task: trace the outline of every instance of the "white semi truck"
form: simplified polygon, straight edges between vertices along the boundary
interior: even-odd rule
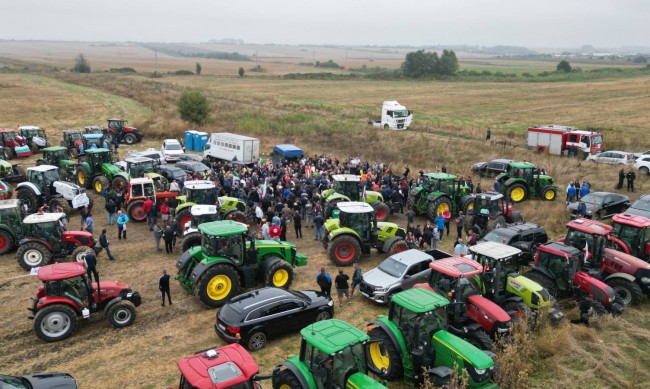
[[[384,101],[381,110],[381,121],[370,121],[367,123],[375,127],[382,127],[388,129],[403,130],[408,129],[412,121],[413,115],[413,111],[409,110],[397,101]]]
[[[232,133],[212,133],[209,140],[204,149],[204,156],[209,159],[216,159],[228,161],[234,163],[246,165],[256,163],[260,160],[260,144],[259,139]]]

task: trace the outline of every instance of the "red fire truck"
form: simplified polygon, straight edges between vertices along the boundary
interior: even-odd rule
[[[548,151],[550,154],[581,157],[582,159],[586,158],[589,154],[596,154],[604,151],[603,137],[601,133],[581,130],[574,127],[555,125],[551,124],[528,128],[527,139],[528,148],[534,148],[539,151]]]

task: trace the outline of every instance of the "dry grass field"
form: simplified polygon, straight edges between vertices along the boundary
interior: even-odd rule
[[[232,78],[241,63],[201,59],[205,75],[153,79],[140,75],[91,74],[77,75],[50,69],[71,67],[73,57],[82,50],[95,70],[126,66],[149,71],[155,70],[142,47],[132,45],[100,46],[83,43],[34,42],[29,44],[4,41],[0,43],[0,66],[28,66],[26,71],[0,73],[0,128],[32,123],[46,128],[50,137],[58,144],[60,129],[103,123],[108,116],[124,116],[145,132],[145,142],[134,148],[159,147],[162,137],[179,136],[189,127],[178,118],[175,103],[183,89],[195,89],[207,94],[212,108],[211,124],[203,129],[209,132],[230,131],[260,137],[266,151],[276,143],[291,142],[303,147],[310,154],[327,154],[342,158],[352,155],[387,162],[399,173],[407,164],[413,172],[428,171],[445,162],[450,172],[467,177],[471,163],[501,157],[530,160],[546,168],[563,190],[569,179],[588,179],[596,190],[613,190],[617,174],[616,167],[597,166],[555,156],[533,154],[524,147],[523,130],[530,124],[554,123],[605,128],[606,147],[639,151],[650,149],[647,127],[650,77],[566,83],[484,83],[393,81],[320,81],[286,80],[267,74],[260,77]],[[107,320],[97,317],[83,323],[70,339],[56,344],[43,343],[34,335],[27,310],[40,283],[17,266],[13,253],[0,257],[0,373],[23,374],[39,371],[67,371],[77,378],[82,388],[163,388],[177,382],[176,360],[197,350],[222,344],[213,331],[215,310],[205,308],[173,282],[172,288],[173,306],[160,307],[157,281],[163,268],[173,272],[177,255],[156,255],[152,236],[144,225],[130,225],[128,241],[117,241],[115,227],[107,232],[116,261],[112,262],[100,253],[98,268],[103,279],[125,281],[144,296],[135,324],[119,331],[111,328]],[[602,318],[590,328],[568,324],[529,338],[518,362],[504,365],[509,371],[524,374],[530,388],[643,388],[649,383],[650,343],[648,300],[638,309],[627,309],[623,318]],[[382,100],[397,99],[416,111],[413,131],[396,132],[370,128],[364,123],[378,113]],[[309,266],[296,269],[295,288],[315,288],[315,272],[322,266],[335,273],[321,246],[312,239],[313,230],[306,230],[302,241],[287,235],[309,258]],[[566,218],[563,199],[553,202],[528,201],[520,206],[526,219],[545,225],[554,239],[562,234]],[[298,351],[299,337],[287,336],[270,342],[268,348],[255,355],[264,374],[289,353]],[[351,305],[336,310],[336,316],[361,327],[385,310],[357,297]],[[193,69],[196,59],[158,55],[160,69]],[[277,75],[301,69],[296,58],[263,63]],[[106,214],[98,197],[95,218],[97,232],[106,225]],[[650,190],[649,177],[639,177],[633,199]],[[493,129],[493,140],[509,142],[505,147],[483,141],[486,125]],[[376,265],[383,257],[374,254],[360,262],[365,271]],[[569,317],[576,314],[571,301],[562,304]],[[74,214],[70,226],[79,226],[79,216]],[[344,63],[346,59],[340,51],[334,61]],[[396,223],[405,224],[403,216],[397,214]],[[310,60],[309,48],[302,48],[305,57]],[[383,59],[399,66],[399,59]],[[451,249],[448,239],[442,248]]]

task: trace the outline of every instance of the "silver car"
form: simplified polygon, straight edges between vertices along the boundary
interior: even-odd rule
[[[389,302],[390,298],[393,294],[410,288],[417,283],[427,282],[431,271],[429,265],[433,260],[432,256],[416,249],[412,249],[395,254],[387,258],[377,267],[363,274],[360,289],[362,295],[378,303],[385,304]]]

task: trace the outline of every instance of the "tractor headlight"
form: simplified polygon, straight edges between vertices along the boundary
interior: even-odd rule
[[[475,369],[475,370],[478,375],[482,375],[488,370],[484,369]]]

